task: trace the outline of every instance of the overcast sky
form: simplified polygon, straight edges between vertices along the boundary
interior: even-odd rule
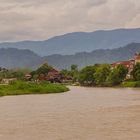
[[[59,35],[70,32],[83,31],[89,32],[101,29],[127,28],[135,28],[140,27],[140,0],[0,0],[0,41],[7,41],[30,40],[42,40],[47,39],[53,36]]]

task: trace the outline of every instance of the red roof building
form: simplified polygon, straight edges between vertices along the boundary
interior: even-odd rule
[[[54,69],[53,69],[49,71],[46,77],[46,79],[49,79],[47,80],[52,79],[59,78],[60,76],[60,72]]]
[[[49,74],[40,74],[38,78],[39,80],[44,81],[57,82],[61,82],[62,81],[62,77],[61,73],[57,70],[56,69],[52,69],[47,73]]]
[[[111,64],[113,68],[117,67],[118,65],[122,65],[129,69],[133,69],[135,62],[134,60],[130,60],[128,61],[122,61],[116,62],[112,64]]]
[[[128,73],[126,77],[126,79],[128,79],[132,78],[131,73],[133,70],[135,64],[135,60],[133,58],[132,60],[124,61],[116,62],[110,65],[112,65],[112,68],[116,68],[118,65],[122,65],[126,67],[128,69]]]
[[[133,70],[135,64],[139,62],[140,64],[140,53],[136,53],[134,56],[134,59],[133,59],[126,61],[122,61],[116,62],[112,64],[111,64],[113,68],[119,65],[123,65],[127,67],[129,71],[130,70]]]

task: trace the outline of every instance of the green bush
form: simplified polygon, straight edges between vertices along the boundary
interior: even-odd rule
[[[12,84],[6,85],[0,85],[0,96],[13,95],[31,94],[41,94],[52,93],[56,93],[65,92],[69,90],[66,86],[59,84],[53,84],[46,82],[37,83],[29,82],[17,81],[15,82],[10,83]]]
[[[79,77],[78,80],[81,85],[91,86],[95,84],[95,80],[94,75],[96,71],[96,67],[94,66],[86,66],[86,67],[82,69],[79,73]]]
[[[124,87],[140,87],[140,81],[126,81],[128,82],[123,82],[121,86]]]
[[[96,85],[101,86],[105,86],[106,85],[106,81],[111,71],[110,65],[106,64],[102,64],[104,65],[99,65],[101,66],[97,67],[95,74],[94,73],[95,81]]]
[[[140,63],[137,63],[134,67],[133,71],[132,72],[133,77],[135,81],[140,81]]]
[[[121,65],[119,65],[111,71],[107,79],[107,85],[110,86],[116,86],[121,84],[124,80],[125,79],[128,72],[128,70],[125,66]]]

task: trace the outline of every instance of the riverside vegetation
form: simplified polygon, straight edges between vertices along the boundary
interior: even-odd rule
[[[0,89],[0,96],[13,95],[31,94],[43,94],[54,93],[58,93],[65,92],[69,90],[65,85],[56,83],[51,83],[46,81],[42,81],[38,80],[39,75],[43,74],[47,74],[52,67],[46,64],[44,64],[35,71],[33,71],[26,69],[15,69],[9,70],[4,68],[0,68],[0,82],[1,80]],[[28,74],[28,73],[32,74],[32,75],[31,79],[26,80],[26,74]],[[9,81],[8,83],[3,83],[3,82],[5,79]]]
[[[42,82],[36,83],[38,82],[32,82],[18,81],[14,81],[7,85],[0,85],[0,96],[15,95],[31,94],[41,94],[56,93],[65,92],[69,90],[67,87],[61,84],[54,84],[46,82]]]
[[[78,70],[78,66],[77,65],[73,65],[71,66],[71,70],[62,70],[60,73],[64,78],[71,77],[72,81],[71,82],[76,85],[86,86],[101,87],[112,87],[116,86],[123,87],[140,87],[140,63],[137,63],[134,67],[134,68],[131,74],[132,78],[128,80],[127,78],[126,80],[126,76],[128,73],[128,69],[124,66],[119,64],[116,68],[112,68],[111,65],[107,64],[96,64],[92,66],[87,66],[80,70]],[[12,95],[33,94],[39,94],[56,93],[65,92],[69,90],[66,86],[61,83],[61,84],[37,81],[37,77],[41,74],[47,74],[52,67],[46,64],[41,67],[36,70],[36,71],[23,70],[19,70],[13,71],[15,70],[10,70],[2,69],[0,73],[0,77],[1,79],[6,78],[15,78],[18,80],[9,83],[8,85],[0,85],[0,96]],[[26,72],[31,73],[32,77],[29,82],[24,79]]]
[[[60,71],[66,76],[71,76],[73,80],[73,83],[77,83],[83,86],[88,86],[105,87],[111,87],[115,86],[124,87],[140,87],[140,63],[137,63],[134,67],[133,71],[131,73],[131,79],[126,79],[127,73],[128,75],[128,70],[125,66],[121,65],[119,65],[115,68],[112,68],[111,65],[107,64],[96,64],[92,66],[87,66],[82,69],[79,71],[78,72],[78,67],[77,65],[73,65],[71,66],[71,70],[64,70]]]

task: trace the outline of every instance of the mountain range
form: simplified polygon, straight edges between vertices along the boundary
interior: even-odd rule
[[[42,58],[33,52],[29,50],[23,50],[12,48],[1,48],[0,51],[0,67],[6,68],[10,68],[8,69],[13,68],[35,68],[40,64],[42,63]]]
[[[79,66],[79,68],[89,65],[92,65],[97,63],[101,64],[102,63],[112,63],[118,61],[128,60],[134,58],[134,54],[137,52],[140,52],[140,43],[132,43],[130,44],[129,44],[124,47],[117,48],[113,49],[101,49],[95,50],[91,52],[85,52],[77,53],[74,55],[53,55],[45,57],[44,57],[48,62],[50,64],[56,67],[56,68],[63,69],[69,69],[72,64],[75,64]]]
[[[140,52],[140,43],[132,43],[123,47],[112,49],[101,49],[95,50],[91,52],[83,52],[77,53],[73,55],[62,55],[58,54],[47,56],[42,57],[36,54],[30,50],[22,50],[14,48],[10,48],[6,49],[7,48],[1,48],[0,51],[0,66],[6,68],[31,68],[35,69],[36,68],[40,65],[46,62],[58,69],[69,69],[72,64],[76,64],[81,68],[87,65],[92,65],[98,63],[111,63],[117,61],[127,60],[133,58],[133,57],[136,52]]]
[[[42,56],[46,56],[54,54],[68,55],[72,55],[76,53],[83,52],[90,52],[99,49],[112,49],[117,48],[121,46],[124,46],[128,44],[133,42],[140,43],[140,28],[136,28],[138,29],[125,29],[107,30],[103,30],[92,32],[78,32],[70,33],[59,36],[54,37],[47,40],[41,41],[28,41],[14,42],[10,42],[0,43],[0,48],[11,48],[24,49],[28,49],[36,53],[37,55]],[[77,53],[76,57],[78,55]]]

